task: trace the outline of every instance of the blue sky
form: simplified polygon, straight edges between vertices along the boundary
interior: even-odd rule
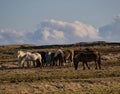
[[[2,33],[1,35],[1,39],[2,38],[6,36],[2,36],[4,30],[4,32],[8,32],[10,30],[12,33],[12,30],[17,30],[15,31],[20,33],[22,31],[30,32],[28,31],[37,32],[38,30],[42,30],[39,28],[41,27],[40,25],[43,21],[48,20],[54,19],[56,21],[60,21],[65,22],[72,23],[76,21],[80,21],[79,22],[84,24],[88,24],[98,29],[101,27],[103,27],[108,24],[112,23],[112,22],[116,16],[120,14],[120,1],[118,0],[0,0],[0,29]],[[10,43],[16,43],[11,41]],[[0,43],[2,44],[2,40]],[[5,43],[9,43],[9,41]],[[27,42],[22,42],[25,43]],[[77,41],[79,41],[78,39]],[[7,36],[7,33],[6,34]],[[80,40],[81,42],[81,39]],[[30,44],[30,41],[29,42]]]

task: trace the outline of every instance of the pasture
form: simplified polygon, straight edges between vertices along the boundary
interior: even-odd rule
[[[16,45],[0,46],[0,94],[120,94],[120,46],[119,44],[115,45],[111,44],[112,45],[103,45],[99,43],[98,44],[90,43],[93,45],[85,46],[87,45],[81,46],[70,45],[69,47],[62,46],[62,48],[63,49],[73,49],[71,50],[82,48],[87,48],[85,47],[91,48],[95,48],[100,51],[101,55],[101,70],[95,70],[95,66],[93,62],[90,62],[89,64],[91,68],[89,71],[86,67],[86,70],[83,70],[82,65],[82,63],[79,63],[78,70],[75,70],[73,66],[71,66],[68,64],[65,66],[53,66],[55,67],[46,66],[42,68],[36,67],[38,68],[32,68],[34,67],[28,68],[22,68],[22,69],[18,67],[18,61],[16,56],[15,53],[18,49],[21,49],[25,51],[29,51],[33,52],[42,51],[54,50],[60,48],[61,46],[57,46],[53,47],[54,46],[49,47],[45,46],[46,47],[35,47],[32,45]]]

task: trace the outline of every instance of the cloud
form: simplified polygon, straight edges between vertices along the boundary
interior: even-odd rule
[[[24,43],[25,38],[26,40],[25,36],[25,32],[19,31],[12,29],[0,29],[0,43],[1,45],[8,44],[13,44],[20,43]]]
[[[71,43],[83,41],[89,41],[96,40],[100,38],[99,34],[98,29],[97,29],[90,25],[86,24],[84,24],[78,21],[72,22],[67,22],[51,19],[53,20],[46,20],[42,22],[41,21],[40,28],[37,29],[39,30],[36,30],[34,37],[37,33],[39,36],[37,36],[37,40],[43,39],[41,40],[45,42],[43,43],[51,44],[66,43]]]
[[[11,44],[22,44],[26,43],[33,44],[41,45],[56,44],[64,44],[80,42],[93,41],[103,40],[104,41],[111,41],[120,42],[120,15],[116,15],[118,16],[115,16],[112,22],[99,28],[99,29],[96,28],[91,25],[83,23],[79,22],[81,21],[68,22],[57,20],[52,19],[50,20],[45,20],[39,24],[39,25],[36,29],[36,31],[30,32],[24,30],[6,29],[0,29],[0,45]]]
[[[94,28],[93,26],[81,23],[77,21],[73,23],[74,27],[73,25],[74,30],[73,33],[76,34],[74,35],[79,37],[82,38],[88,37],[90,39],[95,39],[100,38],[98,35],[98,29]]]
[[[115,16],[112,22],[104,26],[99,28],[100,36],[104,39],[102,40],[111,41],[120,42],[120,15],[116,15],[118,16]]]
[[[58,20],[50,19],[52,20],[46,20],[40,23],[40,24],[36,30],[37,31],[32,32],[28,32],[24,31],[9,29],[1,29],[0,32],[0,43],[3,44],[8,44],[15,43],[13,44],[19,43],[17,44],[22,43],[28,43],[40,45],[55,44],[62,44],[78,42],[83,41],[94,41],[100,39],[99,33],[98,29],[97,29],[90,25],[82,23],[78,21],[70,22],[66,22]]]

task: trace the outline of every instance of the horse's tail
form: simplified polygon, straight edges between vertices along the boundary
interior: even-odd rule
[[[98,64],[100,70],[101,68],[101,56],[99,52]]]

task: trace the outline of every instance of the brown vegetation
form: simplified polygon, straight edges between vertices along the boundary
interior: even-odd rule
[[[61,45],[43,46],[23,45],[16,45],[0,46],[0,94],[41,94],[45,93],[56,94],[119,94],[120,92],[120,43],[113,43],[99,42],[95,42],[93,43],[81,43],[69,45]],[[64,66],[58,67],[59,66],[51,67],[43,67],[42,69],[38,68],[24,68],[22,69],[18,68],[17,62],[17,58],[15,55],[16,51],[20,49],[29,51],[33,52],[42,51],[52,50],[60,48],[61,46],[63,50],[64,49],[73,49],[71,50],[89,47],[90,48],[94,48],[98,50],[101,54],[102,62],[101,60],[101,65],[102,69],[100,70],[95,70],[94,67],[94,62],[90,62],[91,69],[89,70],[82,70],[82,63],[79,63],[79,67],[77,71],[75,71],[73,65],[72,67],[68,65],[63,67]]]

